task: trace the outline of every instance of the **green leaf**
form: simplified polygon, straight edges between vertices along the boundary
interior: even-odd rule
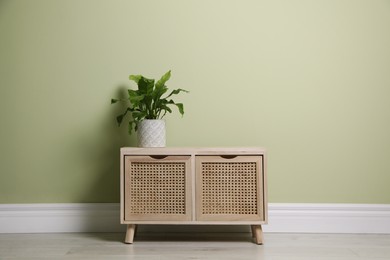
[[[131,95],[130,97],[129,95],[129,100],[132,105],[136,107],[137,107],[141,100],[142,101],[144,99],[144,95],[136,96],[138,95]]]
[[[157,108],[163,94],[165,94],[168,90],[167,86],[165,86],[165,83],[170,79],[171,75],[171,70],[170,70],[162,76],[157,82],[155,86],[155,90],[152,95],[153,97],[154,102],[157,103]]]
[[[183,116],[184,114],[184,105],[181,103],[176,103],[172,100],[170,100],[169,99],[168,104],[172,104],[177,106],[181,115]]]
[[[165,118],[163,117],[165,116],[167,112],[172,113],[172,110],[168,106],[164,104],[165,105],[161,105],[159,108],[159,119]],[[161,113],[161,112],[163,112],[162,116]]]
[[[184,114],[184,105],[181,103],[175,103],[175,104],[178,108],[181,115],[183,116]]]
[[[147,89],[147,95],[151,97],[152,97],[152,94],[154,90],[154,85],[155,87],[154,83],[155,81],[153,80],[155,79],[151,80],[148,82]]]
[[[130,89],[128,89],[128,95],[131,96],[137,96],[138,95],[138,91]]]
[[[116,102],[121,101],[116,99],[111,99],[111,104],[118,103]]]
[[[148,79],[144,77],[142,77],[138,82],[138,86],[139,94],[143,94],[150,95],[151,91],[152,92],[154,85],[154,79]]]
[[[139,80],[144,76],[140,75],[131,75],[130,74],[129,79],[132,80],[138,84]]]
[[[156,84],[156,88],[160,88],[164,86],[166,82],[170,79],[171,75],[171,70],[168,71],[168,72],[163,75],[160,79],[161,80],[158,80]]]
[[[161,98],[163,94],[165,94],[168,90],[169,89],[165,86],[164,86],[160,88],[156,88],[152,95],[154,103],[155,108],[158,108],[162,102],[162,101],[166,99]]]
[[[168,106],[164,105],[161,107],[163,111],[164,110],[165,110],[169,112],[170,113],[172,113],[172,111]]]
[[[133,111],[132,114],[133,118],[138,120],[142,120],[144,117],[145,119],[146,113],[142,111]]]
[[[181,92],[189,93],[189,91],[182,89],[175,89],[177,90],[173,90],[166,98],[169,98],[170,96],[179,94]]]

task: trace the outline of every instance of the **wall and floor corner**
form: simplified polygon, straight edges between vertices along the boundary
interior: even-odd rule
[[[29,216],[49,210],[46,215],[66,211],[70,217],[74,206],[87,214],[96,209],[88,203],[102,205],[98,212],[112,219],[119,197],[119,146],[135,146],[135,138],[127,136],[126,127],[116,128],[115,117],[122,109],[110,105],[110,98],[124,95],[125,89],[133,85],[127,80],[128,74],[143,74],[150,77],[158,77],[168,70],[173,70],[168,87],[189,89],[191,93],[178,98],[185,104],[186,114],[181,119],[178,112],[167,117],[168,146],[262,146],[268,149],[268,175],[270,208],[270,218],[281,209],[288,213],[289,205],[303,214],[313,204],[317,213],[354,211],[354,216],[388,216],[390,172],[390,111],[390,2],[386,0],[308,1],[304,0],[288,1],[178,1],[101,1],[0,0],[0,113],[1,117],[0,140],[0,223],[5,223],[10,215],[30,207]]]
[[[269,208],[269,223],[263,226],[264,232],[326,233],[357,233],[390,234],[390,205],[366,204],[328,204],[270,203]],[[55,232],[59,233],[70,232],[125,232],[125,225],[119,224],[119,204],[115,203],[69,204],[6,204],[0,205],[0,233],[50,233]],[[160,232],[169,233],[192,232],[200,233],[233,232],[250,232],[249,226],[181,225],[140,225],[138,232]]]

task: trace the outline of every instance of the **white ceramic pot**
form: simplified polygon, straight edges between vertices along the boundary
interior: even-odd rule
[[[138,124],[138,146],[141,147],[165,147],[166,145],[166,138],[165,121],[163,120],[151,120],[147,119],[142,121]]]

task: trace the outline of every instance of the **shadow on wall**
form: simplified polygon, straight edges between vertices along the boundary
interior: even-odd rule
[[[108,113],[103,117],[99,125],[99,131],[94,135],[89,132],[81,138],[78,147],[83,150],[82,154],[83,158],[81,164],[90,166],[86,170],[90,181],[85,188],[84,193],[80,200],[85,203],[115,203],[119,202],[120,192],[120,148],[126,146],[137,146],[136,135],[128,135],[127,120],[119,128],[116,122],[116,116],[125,111],[125,104],[119,104],[111,105],[109,98],[107,101],[107,109]],[[126,98],[127,90],[126,86],[120,86],[114,97]]]

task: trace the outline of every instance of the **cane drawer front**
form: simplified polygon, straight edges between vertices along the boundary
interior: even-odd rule
[[[136,221],[159,220],[166,221],[191,220],[191,177],[190,156],[125,156],[125,168],[124,215],[125,221]]]
[[[226,157],[216,156],[196,156],[196,214],[197,220],[202,221],[224,220],[225,221],[265,221],[264,194],[263,155],[253,156],[239,155],[241,156],[230,156]]]

